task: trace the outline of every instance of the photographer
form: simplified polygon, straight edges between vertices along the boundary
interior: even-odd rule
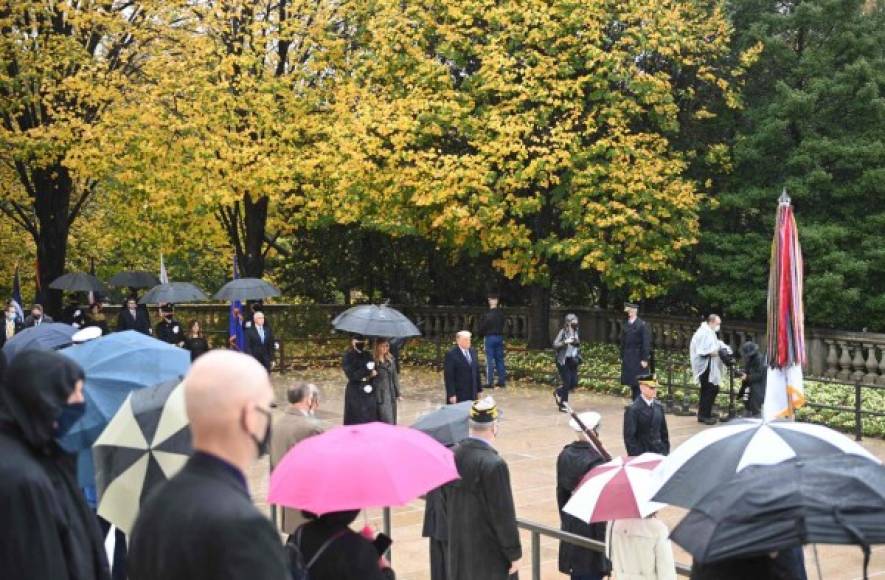
[[[554,391],[554,399],[561,412],[567,412],[563,403],[568,403],[569,393],[577,387],[578,381],[578,367],[581,361],[580,354],[580,341],[578,333],[578,318],[574,313],[568,313],[565,318],[563,326],[554,340],[553,347],[556,357],[556,366],[563,384]]]
[[[715,314],[711,314],[700,326],[693,336],[690,345],[690,354],[693,376],[700,386],[700,392],[697,421],[710,425],[717,423],[717,418],[712,417],[712,407],[718,394],[723,374],[724,358],[733,365],[734,359],[730,347],[718,339],[717,334],[721,327],[721,318]]]
[[[749,417],[761,417],[765,396],[767,376],[767,366],[765,358],[761,353],[756,343],[749,341],[743,344],[740,349],[743,365],[743,371],[738,376],[744,381],[737,397],[744,401],[745,415]]]

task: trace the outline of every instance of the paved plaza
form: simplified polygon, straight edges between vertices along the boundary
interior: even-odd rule
[[[497,446],[509,464],[518,517],[558,527],[559,523],[555,500],[555,462],[560,449],[575,437],[567,425],[567,416],[556,411],[550,391],[533,384],[516,382],[504,390],[496,389],[493,393],[504,413]],[[429,580],[427,540],[420,537],[424,502],[418,500],[393,511],[393,564],[398,580]],[[399,423],[410,424],[421,414],[436,407],[443,401],[442,374],[432,370],[405,368],[401,377],[405,399],[399,406]],[[321,387],[323,395],[320,416],[334,424],[340,424],[343,407],[343,374],[338,369],[317,369],[294,372],[274,377],[278,401],[283,405],[285,385],[298,380],[309,380]],[[595,410],[603,415],[601,434],[604,443],[612,455],[623,455],[622,422],[625,400],[609,396],[589,394],[579,391],[571,400],[577,411]],[[828,580],[852,580],[862,578],[862,554],[858,547],[818,546],[822,577]],[[676,446],[702,428],[693,417],[678,417],[669,415],[668,422],[672,446]],[[557,571],[557,543],[549,539],[542,539],[542,578],[551,580],[567,578]],[[266,509],[267,461],[263,460],[250,472],[250,486],[256,504]],[[885,578],[885,546],[875,546],[869,572],[869,578]],[[523,554],[520,576],[523,580],[531,579],[530,540],[528,533],[523,533]],[[666,508],[659,515],[672,528],[686,512],[679,508]],[[880,458],[885,458],[885,441],[865,440],[864,445]],[[808,546],[806,554],[809,579],[817,579],[812,550]],[[690,556],[674,545],[676,561],[690,564]],[[369,522],[380,528],[380,510],[369,510]]]

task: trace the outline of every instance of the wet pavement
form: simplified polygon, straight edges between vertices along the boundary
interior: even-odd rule
[[[567,427],[567,415],[557,412],[549,390],[530,383],[518,382],[492,392],[504,414],[496,446],[509,464],[518,517],[558,527],[559,522],[555,499],[555,465],[557,456],[562,447],[574,439],[574,433]],[[420,536],[423,517],[423,501],[417,500],[408,505],[393,509],[393,542],[392,561],[398,580],[429,580],[428,541]],[[405,399],[399,405],[399,423],[410,424],[422,414],[443,403],[442,373],[422,368],[405,368],[402,373],[401,382]],[[336,369],[311,369],[273,376],[278,402],[283,406],[285,386],[293,381],[310,380],[322,389],[322,401],[318,416],[334,424],[340,424],[343,408],[343,374]],[[601,435],[604,445],[613,456],[623,455],[622,424],[625,399],[579,391],[572,396],[572,406],[579,412],[593,410],[602,414]],[[850,580],[862,578],[862,555],[859,548],[842,546],[818,546],[818,557],[823,578],[830,580]],[[697,423],[694,417],[667,416],[672,447],[706,427]],[[557,570],[557,541],[541,538],[542,578],[550,580],[568,578]],[[268,509],[265,501],[268,465],[266,459],[254,466],[248,475],[254,501],[263,509]],[[868,569],[870,578],[885,578],[885,546],[876,546]],[[530,537],[524,532],[522,538],[523,558],[520,564],[520,578],[531,579]],[[670,507],[659,512],[659,516],[672,529],[686,512],[680,508]],[[885,440],[867,439],[863,444],[879,458],[885,459]],[[806,566],[810,580],[818,578],[812,548],[806,547]],[[366,520],[377,528],[381,528],[381,510],[369,510]],[[690,557],[674,544],[675,559],[690,565]]]

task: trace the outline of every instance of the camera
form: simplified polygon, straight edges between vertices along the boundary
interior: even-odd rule
[[[728,348],[723,347],[719,349],[718,353],[719,357],[723,364],[730,368],[734,368],[736,364],[736,358],[733,352]]]

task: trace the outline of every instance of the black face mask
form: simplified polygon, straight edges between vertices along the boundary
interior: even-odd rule
[[[70,403],[63,406],[59,415],[56,419],[53,435],[58,440],[65,436],[76,422],[82,417],[86,409],[85,401],[80,403]],[[71,452],[73,451],[61,446],[67,451]]]
[[[263,408],[257,407],[254,409],[266,416],[267,424],[263,437],[259,439],[250,431],[249,433],[256,445],[259,458],[268,455],[271,436],[271,413]]]

